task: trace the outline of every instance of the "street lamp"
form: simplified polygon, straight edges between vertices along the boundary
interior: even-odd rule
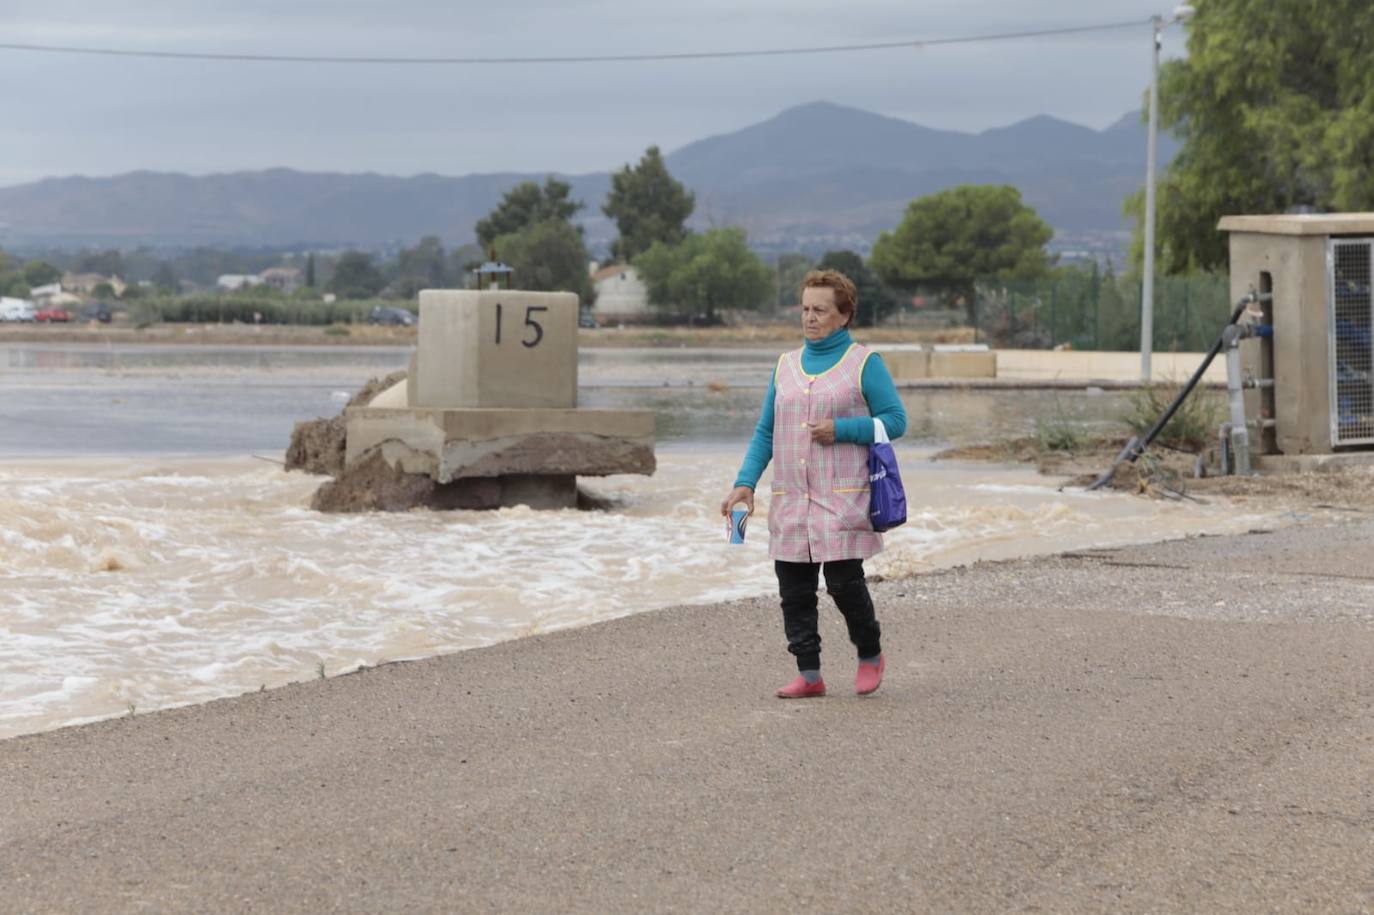
[[[1167,24],[1185,21],[1195,13],[1195,9],[1187,4],[1175,8],[1169,20],[1159,15],[1152,16],[1152,65],[1149,92],[1146,199],[1141,334],[1141,379],[1148,384],[1151,379],[1155,253],[1156,166],[1157,157],[1158,83],[1160,40],[1161,33]]]

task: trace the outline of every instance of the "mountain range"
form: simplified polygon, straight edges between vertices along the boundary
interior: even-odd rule
[[[826,102],[812,102],[738,131],[695,141],[665,156],[670,171],[696,194],[695,226],[741,225],[759,250],[818,252],[835,246],[866,249],[879,232],[896,225],[910,199],[962,183],[1013,184],[1062,238],[1118,234],[1122,231],[1121,202],[1144,182],[1146,135],[1137,112],[1100,131],[1043,115],[977,134],[942,130]],[[0,248],[215,245],[269,247],[386,249],[432,234],[453,245],[473,241],[473,225],[497,204],[505,190],[522,180],[542,181],[545,175],[508,173],[460,176],[314,173],[280,168],[200,176],[143,171],[108,177],[57,177],[0,189]],[[607,244],[616,229],[600,212],[611,178],[604,173],[557,176],[572,183],[575,198],[587,204],[579,216],[593,249]],[[1161,166],[1177,151],[1174,139],[1160,136]]]

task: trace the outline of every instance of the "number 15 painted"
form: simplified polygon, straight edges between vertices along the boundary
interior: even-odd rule
[[[532,338],[527,334],[520,342],[526,348],[533,348],[539,345],[544,335],[543,326],[533,318],[535,313],[548,311],[548,306],[527,306],[525,311],[524,326],[534,332]],[[502,326],[503,306],[500,302],[495,304],[496,316],[495,343],[499,345],[502,341]]]

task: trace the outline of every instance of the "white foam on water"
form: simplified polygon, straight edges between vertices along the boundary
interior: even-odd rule
[[[736,472],[742,449],[661,451],[656,475],[583,480],[584,487],[613,506],[608,512],[534,511],[524,507],[481,512],[320,515],[307,507],[319,479],[246,459],[10,461],[0,471],[0,738],[120,714],[213,699],[317,676],[319,664],[331,675],[368,664],[430,656],[678,604],[712,602],[773,592],[776,586],[767,552],[766,494],[744,545],[729,545],[718,506]],[[928,462],[913,452],[902,452],[911,520],[887,536],[887,549],[868,564],[873,573],[894,576],[972,561],[1213,532],[1243,531],[1265,519],[1227,506],[1160,503],[1112,493],[1068,495],[1027,469]]]

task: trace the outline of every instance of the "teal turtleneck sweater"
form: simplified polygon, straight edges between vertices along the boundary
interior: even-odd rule
[[[906,414],[890,374],[879,355],[875,353],[866,361],[861,378],[861,390],[873,417],[881,419],[890,439],[899,439],[906,430]],[[760,417],[734,485],[754,489],[771,459],[774,421],[775,378],[770,381]],[[842,328],[820,341],[806,340],[803,348],[802,367],[807,374],[814,375],[832,368],[854,342],[846,328]],[[873,425],[870,418],[850,417],[835,420],[835,441],[870,445],[873,440]]]

